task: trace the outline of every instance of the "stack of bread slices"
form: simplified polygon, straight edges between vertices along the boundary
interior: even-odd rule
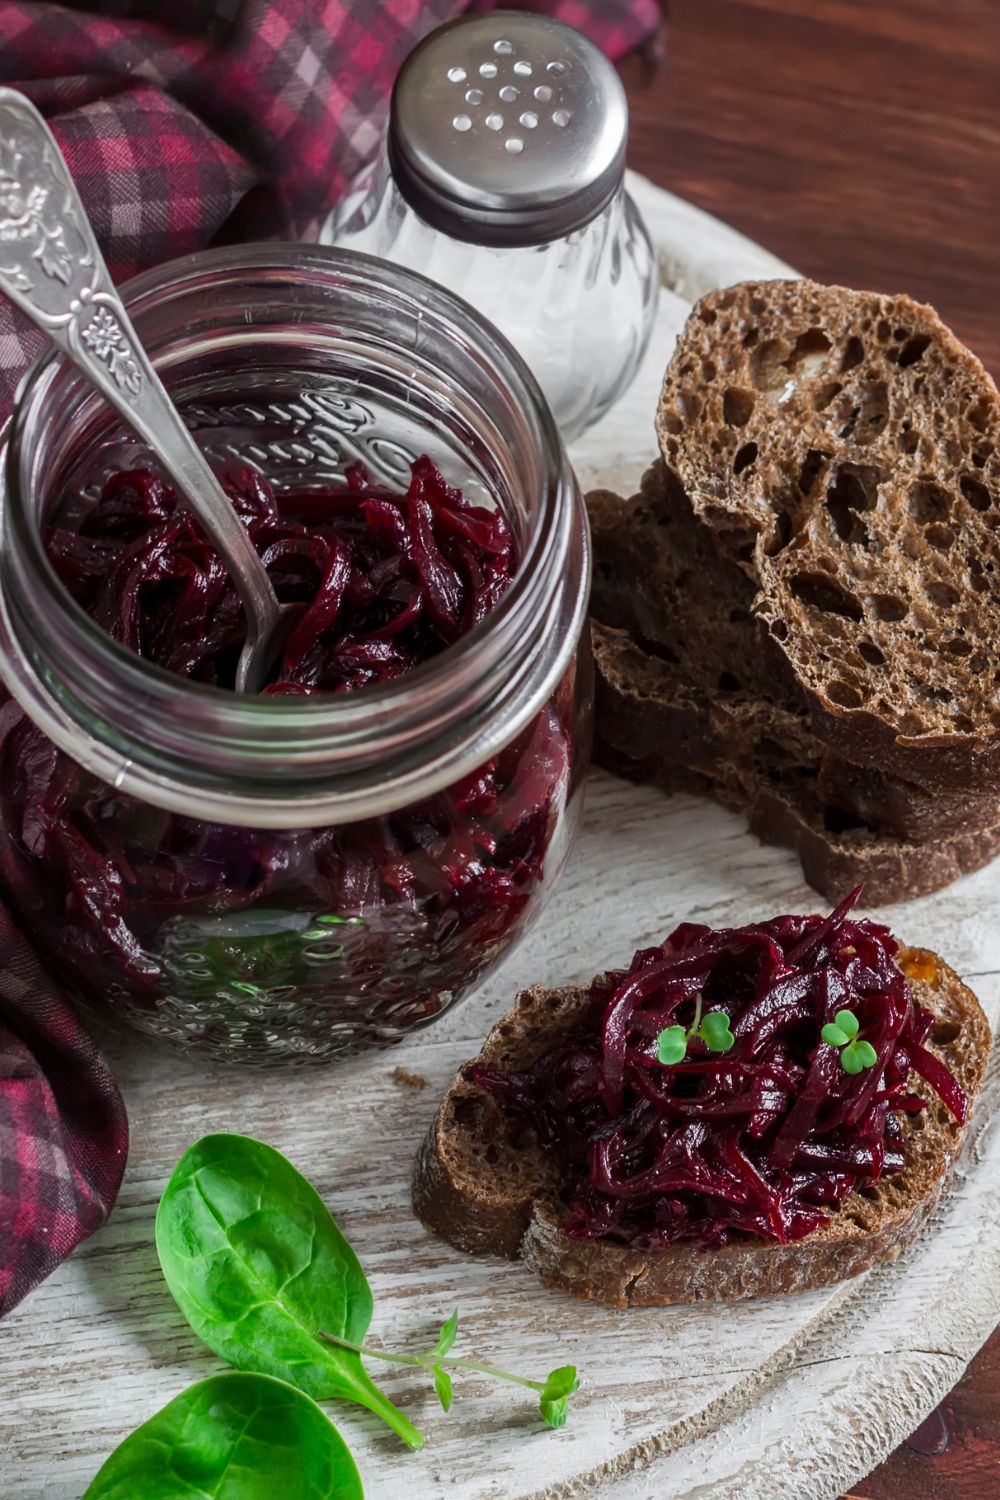
[[[598,759],[618,773],[673,790],[701,790],[746,813],[757,836],[795,849],[809,883],[833,901],[863,881],[867,905],[908,899],[941,887],[1000,853],[1000,398],[990,376],[931,310],[909,299],[791,281],[743,285],[706,296],[693,310],[667,373],[656,425],[661,455],[628,501],[601,490],[588,496],[595,560],[592,619],[598,682]]]

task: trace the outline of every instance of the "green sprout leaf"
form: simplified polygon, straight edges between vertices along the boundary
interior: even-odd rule
[[[874,1066],[877,1060],[877,1055],[873,1046],[867,1040],[855,1040],[841,1050],[841,1062],[845,1071],[850,1074],[858,1074],[864,1069]]]
[[[444,1412],[449,1412],[453,1397],[453,1380],[446,1370],[439,1366],[434,1369],[434,1387]]]
[[[697,1036],[710,1052],[726,1052],[734,1045],[734,1037],[729,1027],[729,1016],[720,1010],[710,1012],[702,1017],[702,995],[696,996],[695,1013],[691,1026],[686,1029],[678,1023],[662,1030],[657,1037],[657,1060],[665,1066],[677,1064],[686,1057],[689,1043],[693,1036]]]
[[[831,1045],[841,1047],[845,1046],[857,1036],[859,1029],[859,1021],[853,1012],[847,1009],[842,1009],[835,1014],[834,1022],[825,1024],[821,1033],[822,1039]]]
[[[687,1052],[688,1034],[682,1025],[673,1025],[661,1031],[657,1038],[657,1058],[660,1063],[668,1066],[678,1063],[683,1060]]]
[[[859,1022],[855,1014],[846,1008],[836,1013],[834,1021],[823,1026],[821,1033],[822,1040],[832,1046],[840,1048],[841,1065],[848,1074],[855,1075],[875,1065],[878,1058],[874,1048],[868,1041],[858,1038]]]
[[[550,1372],[540,1393],[539,1408],[542,1416],[549,1427],[556,1429],[562,1428],[566,1424],[568,1413],[568,1398],[580,1388],[575,1366],[564,1366]]]
[[[566,1397],[578,1391],[580,1383],[577,1377],[576,1367],[568,1365],[554,1370],[547,1376],[543,1390],[543,1394],[553,1398]]]
[[[424,1353],[416,1355],[404,1355],[351,1343],[336,1335],[320,1332],[322,1341],[365,1357],[427,1371],[431,1375],[438,1398],[445,1412],[451,1408],[454,1393],[451,1371],[475,1373],[512,1383],[537,1393],[541,1414],[550,1427],[559,1428],[566,1424],[568,1409],[568,1397],[580,1387],[575,1367],[565,1366],[552,1371],[544,1383],[474,1359],[458,1358],[450,1353],[457,1332],[458,1316],[457,1310],[442,1327],[437,1345]]]
[[[543,1395],[540,1399],[539,1408],[542,1416],[547,1425],[554,1430],[558,1430],[565,1426],[568,1418],[568,1402],[566,1398],[558,1398],[554,1400],[548,1400]]]
[[[734,1037],[729,1027],[729,1017],[724,1011],[714,1011],[708,1013],[703,1019],[697,1033],[710,1051],[722,1053],[729,1050],[734,1044]]]
[[[459,1316],[457,1308],[441,1327],[438,1342],[430,1353],[432,1360],[436,1361],[449,1353],[455,1342],[457,1333]]]

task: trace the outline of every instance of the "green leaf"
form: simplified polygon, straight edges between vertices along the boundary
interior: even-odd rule
[[[657,1058],[660,1063],[669,1066],[682,1061],[686,1054],[688,1041],[688,1037],[684,1027],[680,1025],[673,1025],[661,1031],[657,1038]]]
[[[858,1019],[850,1009],[842,1009],[835,1014],[834,1022],[850,1041],[857,1036],[859,1025]]]
[[[85,1493],[84,1500],[264,1500],[283,1495],[296,1500],[363,1500],[363,1486],[349,1449],[331,1422],[310,1398],[285,1383],[263,1375],[228,1373],[192,1385],[124,1440],[103,1465]]]
[[[442,1326],[437,1343],[430,1352],[431,1359],[438,1360],[448,1354],[454,1345],[457,1333],[459,1316],[458,1309],[455,1310]]]
[[[568,1402],[565,1397],[549,1400],[542,1396],[539,1403],[540,1412],[542,1417],[549,1427],[558,1430],[565,1426],[568,1418]]]
[[[549,1426],[556,1429],[565,1426],[568,1414],[568,1397],[580,1388],[576,1368],[572,1366],[565,1366],[552,1371],[547,1378],[539,1399],[539,1406],[542,1417]]]
[[[698,1029],[697,1035],[702,1039],[710,1051],[722,1053],[729,1050],[734,1044],[734,1037],[729,1027],[729,1017],[724,1011],[713,1011],[705,1015]]]
[[[849,1043],[850,1037],[837,1025],[833,1023],[827,1023],[822,1027],[821,1036],[823,1041],[835,1047],[842,1047]]]
[[[877,1060],[877,1055],[873,1046],[865,1040],[857,1040],[844,1047],[841,1053],[841,1062],[844,1069],[849,1074],[856,1075],[866,1068],[873,1066]]]
[[[573,1395],[579,1388],[580,1384],[575,1366],[569,1365],[552,1370],[547,1377],[542,1395],[558,1397]]]
[[[447,1371],[440,1367],[436,1367],[434,1371],[434,1387],[444,1412],[449,1412],[452,1402],[453,1396],[453,1381]]]
[[[423,1439],[409,1421],[373,1384],[356,1353],[323,1342],[318,1336],[321,1330],[360,1345],[372,1317],[372,1295],[360,1263],[315,1189],[279,1152],[265,1144],[240,1135],[215,1134],[205,1137],[184,1154],[163,1194],[156,1217],[156,1244],[164,1276],[177,1304],[196,1334],[218,1355],[232,1365],[289,1381],[315,1399],[346,1399],[376,1412],[412,1449],[422,1447]]]

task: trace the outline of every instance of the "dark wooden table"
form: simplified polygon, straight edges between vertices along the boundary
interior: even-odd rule
[[[722,218],[816,279],[881,290],[904,290],[935,305],[943,317],[1000,378],[1000,0],[670,0],[661,67],[654,73],[637,58],[625,67],[632,109],[631,164],[658,183]],[[854,1492],[849,1500],[1000,1500],[1000,1332],[989,1341],[955,1390],[927,1422]]]

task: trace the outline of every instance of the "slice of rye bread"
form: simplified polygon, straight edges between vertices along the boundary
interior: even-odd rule
[[[732,766],[744,784],[744,804],[761,781],[777,782],[786,768],[808,783],[812,802],[833,832],[843,832],[853,820],[862,829],[917,844],[1000,826],[1000,796],[930,791],[875,769],[855,766],[834,755],[811,731],[803,699],[787,681],[767,636],[752,614],[754,586],[737,565],[719,556],[710,532],[698,522],[677,480],[660,461],[646,471],[639,494],[627,502],[604,490],[588,495],[595,569],[590,612],[594,621],[629,632],[635,642],[636,683],[647,689],[630,693],[626,657],[610,648],[614,638],[598,634],[598,741],[637,760],[653,755],[661,767],[680,766],[715,776]],[[647,722],[644,704],[652,696],[654,706]],[[618,657],[612,680],[609,664]],[[658,658],[660,668],[642,658]]]
[[[816,734],[847,761],[881,768],[934,789],[1000,791],[1000,398],[988,373],[929,309],[910,300],[799,281],[745,284],[707,296],[694,307],[667,372],[656,424],[662,453],[722,551],[741,566],[756,588],[752,611],[767,627],[794,682],[807,697]]]
[[[797,781],[795,768],[785,768],[776,784],[774,764],[752,784],[724,766],[713,773],[669,765],[653,756],[637,761],[599,740],[595,757],[602,766],[629,780],[658,784],[665,792],[692,792],[697,796],[708,796],[746,815],[749,830],[763,843],[778,844],[795,853],[807,882],[834,904],[862,884],[869,906],[885,906],[931,894],[994,859],[1000,851],[1000,828],[987,828],[921,844],[880,834],[867,827],[838,822],[836,812],[823,805],[807,777]]]
[[[656,784],[669,794],[683,791],[710,797],[747,816],[749,830],[763,842],[790,848],[799,859],[806,881],[834,904],[862,884],[867,904],[878,906],[911,900],[930,893],[987,864],[1000,853],[1000,828],[958,833],[926,843],[915,843],[882,834],[825,806],[807,770],[787,760],[744,769],[725,761],[701,771],[674,764],[656,753],[637,759],[633,755],[640,747],[634,735],[629,741],[628,724],[645,722],[657,704],[656,660],[635,664],[635,645],[626,635],[594,624],[598,722],[614,722],[631,754],[625,754],[604,736],[598,736],[594,758],[607,769],[630,780]],[[628,686],[625,697],[615,696],[614,677],[624,669]],[[650,671],[653,695],[643,701],[642,670]],[[630,721],[629,714],[638,701],[639,719]],[[670,715],[671,728],[678,722]]]
[[[686,1243],[648,1252],[601,1240],[572,1239],[564,1232],[568,1216],[553,1160],[542,1151],[509,1104],[471,1081],[476,1066],[522,1070],[557,1043],[584,1031],[589,1005],[588,988],[533,989],[520,993],[513,1008],[491,1032],[479,1057],[460,1069],[419,1152],[413,1178],[413,1209],[428,1229],[465,1253],[522,1258],[547,1286],[620,1307],[778,1295],[832,1284],[894,1259],[916,1238],[935,1206],[962,1144],[964,1130],[918,1078],[912,1086],[930,1101],[919,1115],[902,1118],[907,1150],[907,1167],[871,1187],[855,1190],[831,1210],[829,1222],[799,1242],[782,1246],[749,1237],[712,1251]],[[925,949],[904,949],[900,956],[917,999],[938,1017],[929,1046],[948,1065],[972,1104],[980,1085],[990,1042],[990,1028],[975,996],[943,961]]]

